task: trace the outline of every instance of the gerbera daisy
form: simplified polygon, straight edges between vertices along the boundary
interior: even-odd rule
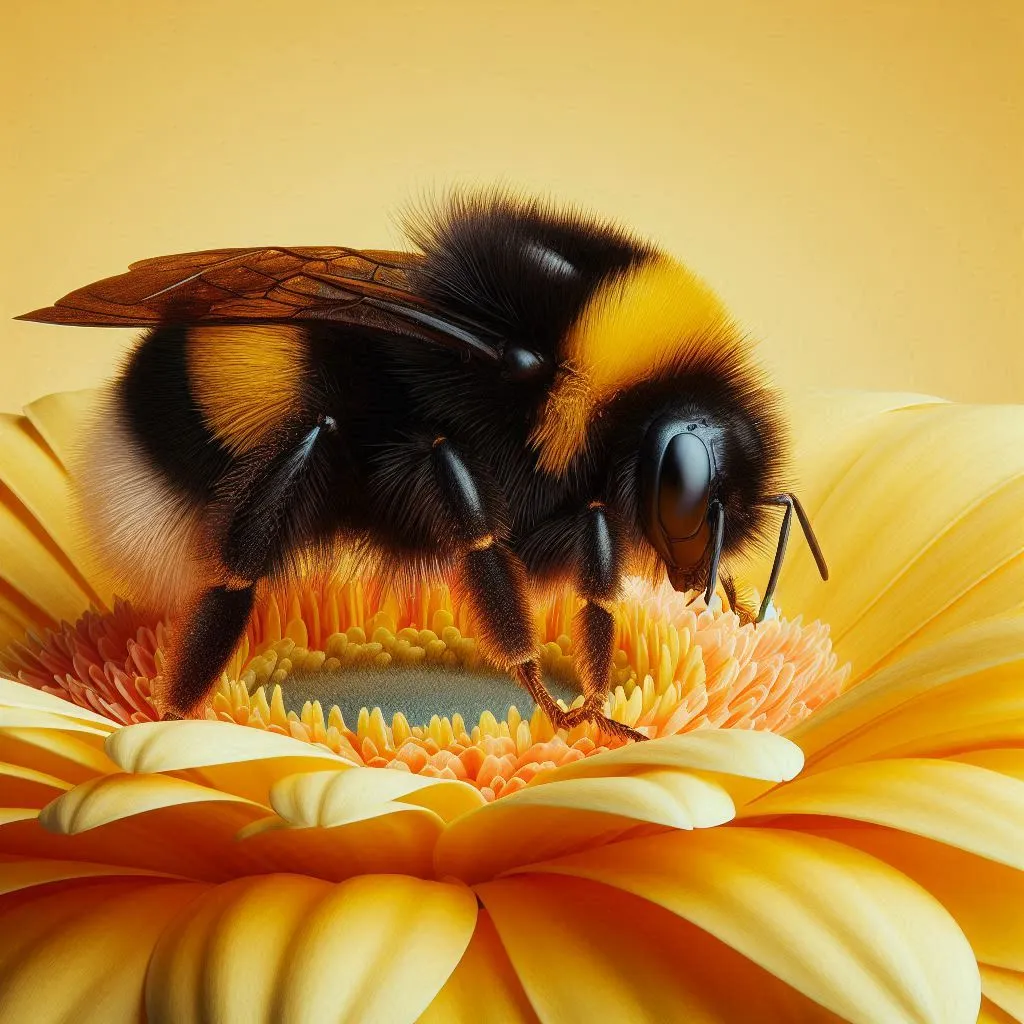
[[[463,601],[439,586],[399,596],[362,579],[266,594],[202,721],[156,722],[151,697],[172,622],[119,601],[94,578],[69,520],[66,457],[91,396],[53,395],[0,422],[0,646],[8,680],[0,680],[0,1021],[375,1020],[1005,1021],[1024,1018],[1024,695],[1024,528],[1024,416],[1019,409],[956,406],[914,396],[809,395],[794,410],[798,470],[837,582],[812,586],[813,561],[796,552],[778,587],[779,617],[754,629],[721,604],[632,584],[618,604],[616,673],[606,712],[654,737],[649,743],[615,746],[589,724],[558,734],[479,653]],[[575,698],[567,624],[576,606],[558,594],[539,610],[545,674],[568,705]]]

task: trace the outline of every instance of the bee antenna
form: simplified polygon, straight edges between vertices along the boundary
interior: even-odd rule
[[[794,510],[806,541],[811,551],[822,579],[828,581],[829,571],[819,544],[804,509],[796,496],[790,492],[770,497],[758,504],[783,506],[786,510],[780,531],[776,553],[768,583],[756,622],[763,620],[776,589],[785,553]]]
[[[710,565],[708,582],[704,596],[706,604],[710,604],[716,585],[724,538],[724,510],[722,504],[715,499],[709,506],[709,514],[711,518],[712,544],[712,553]]]

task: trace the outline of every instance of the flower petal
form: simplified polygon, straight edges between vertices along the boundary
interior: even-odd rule
[[[2,1012],[4,1021],[31,1021],[35,1024],[61,1024],[68,1021],[84,1024],[144,1021],[142,997],[150,954],[165,925],[203,891],[201,885],[120,879],[113,881],[92,881],[88,885],[38,889],[1,900],[4,926],[0,931],[0,977],[4,977]]]
[[[52,543],[54,552],[65,556],[78,584],[90,594],[98,596],[95,581],[91,580],[89,559],[82,547],[80,532],[74,526],[70,512],[73,502],[70,481],[63,467],[41,440],[26,418],[0,414],[0,451],[4,452],[0,465],[0,483],[6,486],[38,524]]]
[[[5,761],[55,776],[72,784],[117,770],[117,766],[106,756],[101,741],[103,737],[92,734],[72,733],[59,729],[23,728],[0,728],[0,755]]]
[[[572,762],[538,776],[534,784],[569,779],[630,774],[655,769],[701,770],[776,782],[792,779],[803,767],[803,752],[787,739],[770,732],[738,729],[704,729],[682,735],[671,736],[641,743],[634,743]]]
[[[854,687],[787,733],[805,751],[809,768],[822,768],[897,752],[909,755],[937,754],[997,744],[1000,737],[1015,737],[1021,733],[1024,703],[1014,699],[1024,667],[1024,616],[1015,616],[976,623],[903,658]]]
[[[417,1024],[535,1024],[538,1020],[511,964],[489,914],[481,909],[471,942],[455,970],[422,1016],[418,1019]]]
[[[243,727],[233,723],[205,720],[184,720],[136,724],[118,729],[107,741],[107,753],[126,772],[149,773],[191,770],[192,778],[269,806],[269,789],[281,777],[301,771],[346,767],[349,762],[325,748],[268,731]]]
[[[331,1020],[415,1021],[452,973],[470,941],[477,916],[474,894],[462,887],[393,876],[363,876],[337,885],[292,875],[269,875],[243,879],[218,887],[203,898],[161,937],[153,956],[146,989],[146,1011],[149,1024],[176,1024],[188,1020],[240,1021],[285,1020],[293,1024]]]
[[[337,882],[362,874],[396,874],[432,879],[434,849],[443,829],[441,818],[425,808],[397,803],[378,804],[370,816],[346,824],[327,828],[294,826],[276,815],[268,816],[242,828],[237,835],[237,848],[247,859],[247,863],[258,864],[260,871],[292,872]]]
[[[0,792],[3,800],[7,805],[25,808],[32,807],[40,808],[60,794],[70,788],[70,784],[54,776],[16,764],[0,763]]]
[[[1005,1012],[1009,1014],[1017,1021],[1024,1021],[1024,974],[983,964],[981,970],[982,988],[985,996]]]
[[[981,962],[1024,972],[1024,873],[955,848],[895,830],[868,826],[837,827],[823,822],[802,829],[867,853],[890,864],[932,894],[954,916]]]
[[[0,708],[20,708],[35,709],[63,716],[69,719],[87,722],[105,732],[112,732],[117,726],[111,720],[92,711],[34,687],[0,676]]]
[[[73,835],[133,816],[164,808],[196,803],[231,802],[241,804],[250,803],[237,796],[183,780],[160,775],[144,776],[125,774],[115,774],[83,783],[49,803],[40,813],[40,823],[48,830],[59,834]],[[254,806],[253,816],[263,813],[263,808]]]
[[[509,958],[541,1021],[557,1024],[566,1021],[685,1021],[689,1024],[733,1024],[740,1021],[784,1021],[824,1022],[841,1020],[689,922],[636,896],[582,879],[536,875],[523,875],[481,884],[476,890],[494,921]]]
[[[709,828],[732,819],[734,809],[729,794],[716,782],[677,770],[601,778],[580,778],[527,787],[452,822],[439,841],[436,856],[437,873],[442,877],[449,875],[473,882],[492,877],[516,866],[560,856],[596,843],[608,842],[642,823],[677,829]]]
[[[305,827],[332,827],[372,816],[381,805],[393,801],[401,801],[407,806],[417,806],[438,814],[444,820],[451,820],[486,803],[478,789],[465,783],[373,768],[355,768],[338,771],[311,772],[286,776],[275,783],[270,792],[270,801],[276,812],[290,823]]]
[[[904,1020],[975,1023],[980,1000],[980,985],[974,954],[954,920],[934,899],[892,868],[860,852],[821,838],[775,830],[735,828],[658,835],[609,845],[531,868],[586,878],[629,891],[692,921],[825,1007],[853,1022]]]
[[[60,553],[18,503],[6,502],[0,496],[0,584],[12,589],[17,597],[31,605],[30,616],[34,621],[41,617],[49,627],[61,620],[75,621],[94,599],[91,593],[78,583]],[[1,638],[5,646],[18,636]]]
[[[81,390],[60,392],[41,397],[25,407],[24,413],[43,439],[56,459],[68,470],[100,395],[99,389],[83,389]]]
[[[0,896],[57,882],[106,877],[120,878],[138,876],[167,877],[143,869],[78,861],[44,860],[12,858],[0,858]],[[0,916],[3,911],[3,903],[0,903]]]
[[[776,788],[743,808],[741,818],[780,815],[824,815],[878,824],[921,835],[1019,869],[1024,869],[1024,782],[981,767],[949,761],[921,759],[895,759],[847,765],[808,775]]]
[[[1017,605],[1024,580],[1024,533],[1019,515],[1024,488],[1024,410],[1018,407],[939,405],[906,409],[882,416],[878,430],[863,439],[860,457],[841,471],[822,502],[809,508],[829,560],[833,583],[824,586],[815,577],[813,563],[804,553],[792,560],[779,587],[780,603],[788,612],[809,611],[831,624],[838,658],[853,661],[854,681],[896,654],[935,640],[964,623],[964,601],[975,619],[979,606],[995,614]],[[850,509],[869,510],[869,514],[852,514]]]

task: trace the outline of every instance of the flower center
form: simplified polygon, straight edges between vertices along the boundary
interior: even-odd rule
[[[279,732],[326,747],[358,763],[466,780],[479,786],[488,799],[522,788],[538,771],[586,756],[613,744],[590,722],[558,733],[511,678],[487,663],[478,650],[471,610],[445,587],[424,585],[403,597],[356,581],[298,588],[265,595],[207,707],[206,716]],[[744,625],[715,598],[707,609],[702,598],[632,580],[616,607],[617,639],[605,714],[655,737],[706,727],[785,730],[840,692],[848,670],[838,668],[826,626],[774,619],[758,626]],[[144,616],[120,600],[111,612],[88,612],[75,623],[0,653],[0,665],[27,682],[126,724],[157,718],[150,694],[163,669],[170,625]],[[539,661],[550,691],[567,706],[581,699],[572,661],[571,622],[580,604],[573,594],[561,593],[538,606]]]

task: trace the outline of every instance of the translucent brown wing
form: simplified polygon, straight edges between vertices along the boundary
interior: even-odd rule
[[[412,278],[421,258],[411,253],[347,249],[342,247],[269,247],[212,250],[152,258],[131,264],[128,272],[77,289],[48,307],[25,314],[17,319],[68,325],[143,327],[169,321],[180,323],[269,322],[315,320],[362,325],[496,358],[500,355],[493,339],[485,339],[479,326],[432,307],[428,300],[416,293]]]

